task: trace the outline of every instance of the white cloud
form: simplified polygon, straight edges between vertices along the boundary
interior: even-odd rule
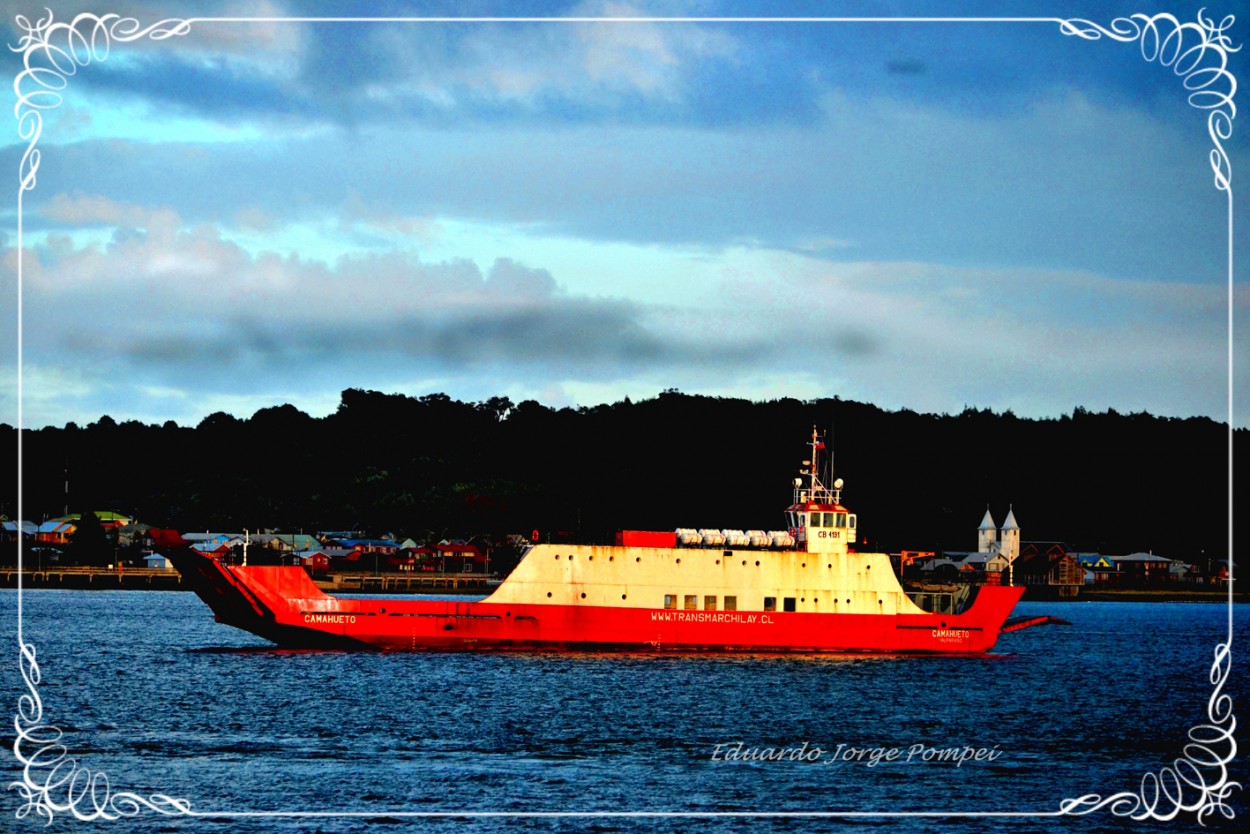
[[[352,255],[330,263],[268,253],[250,254],[206,226],[170,235],[125,237],[105,247],[60,242],[55,256],[36,250],[26,296],[28,360],[39,376],[37,407],[29,413],[52,422],[92,419],[91,408],[123,419],[130,412],[200,417],[209,403],[265,404],[301,391],[302,403],[329,403],[342,388],[369,386],[391,390],[412,380],[444,380],[453,396],[534,396],[554,404],[652,394],[665,388],[752,397],[833,395],[919,410],[958,411],[964,404],[1013,409],[1025,416],[1061,413],[1079,405],[1180,415],[1221,413],[1226,356],[1222,288],[1115,280],[1089,273],[1056,270],[958,269],[921,263],[837,263],[781,251],[729,250],[692,260],[687,252],[646,249],[646,258],[672,286],[671,301],[597,298],[563,288],[556,273],[501,256],[485,269],[468,260],[428,262],[406,253]],[[72,205],[96,216],[131,216],[102,203],[85,199]],[[704,301],[690,305],[693,284]],[[91,376],[60,369],[90,367]]]

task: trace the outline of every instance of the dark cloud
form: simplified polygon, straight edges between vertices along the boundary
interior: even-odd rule
[[[190,372],[226,376],[241,367],[260,364],[272,375],[321,362],[345,366],[384,363],[394,372],[405,366],[429,372],[457,372],[493,366],[539,366],[557,374],[591,378],[633,373],[641,369],[695,365],[720,368],[743,367],[764,360],[771,349],[766,345],[735,339],[690,342],[654,331],[642,323],[643,309],[629,302],[561,299],[542,305],[516,310],[448,313],[435,310],[423,315],[329,323],[299,322],[280,324],[260,318],[235,318],[225,327],[151,339],[140,331],[127,338],[80,334],[66,337],[62,345],[75,354],[115,356],[125,364],[178,376]]]

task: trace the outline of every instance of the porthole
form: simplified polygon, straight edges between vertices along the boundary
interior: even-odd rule
[[[636,562],[640,563],[641,559],[640,557],[636,557]]]
[[[587,593],[583,592],[579,595],[582,599],[586,598],[586,594]]]
[[[622,600],[625,600],[626,598],[626,594],[622,594],[621,597]]]
[[[756,561],[755,562],[755,566],[760,566],[760,562],[758,560]]]
[[[867,565],[865,569],[867,570],[871,570],[871,565]]]
[[[548,598],[552,597],[552,592],[547,592],[547,596]]]
[[[555,554],[554,556],[555,560],[559,560],[560,558],[559,554]]]
[[[743,560],[742,562],[742,566],[746,566],[747,564],[746,560]]]
[[[944,620],[940,623],[940,627],[944,630],[947,626],[947,624]]]
[[[590,561],[593,561],[593,555],[592,555],[588,557],[589,562]]]
[[[609,562],[614,561],[614,556],[609,556]]]
[[[675,560],[677,564],[679,564],[681,563],[681,559],[679,558],[678,558]]]
[[[850,604],[851,600],[849,598],[844,601],[848,604]]]
[[[570,561],[574,558],[573,554],[571,554],[567,557]]]
[[[718,558],[715,562],[716,565],[719,565],[721,562],[720,558],[719,560]]]
[[[801,567],[806,567],[806,563],[805,562],[801,564]]]
[[[829,564],[827,564],[827,568],[831,569],[832,567],[831,563]]]

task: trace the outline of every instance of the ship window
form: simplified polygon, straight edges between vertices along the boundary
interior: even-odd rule
[[[856,525],[856,517],[853,513],[848,516],[849,524],[850,529],[855,529]]]
[[[736,611],[736,596],[726,596],[724,599],[724,611]]]
[[[704,597],[704,610],[713,611],[717,610],[717,596],[713,595],[708,595]]]
[[[792,612],[796,611],[796,603],[795,598],[788,597],[783,600],[784,611],[788,612]]]
[[[763,610],[769,612],[776,611],[776,597],[765,597],[764,599]]]
[[[822,527],[821,514],[817,512],[813,512],[811,515],[810,527]]]
[[[670,594],[664,594],[664,609],[676,609],[676,595]]]
[[[798,526],[802,527],[806,526],[807,520],[807,513],[798,513]]]
[[[697,610],[697,595],[685,595],[684,600],[684,610]]]
[[[844,524],[840,523],[835,524],[834,513],[824,513],[824,527],[845,526]],[[840,520],[844,514],[838,514]]]

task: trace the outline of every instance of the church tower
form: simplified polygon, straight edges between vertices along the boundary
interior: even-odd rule
[[[983,520],[978,530],[978,553],[989,553],[997,550],[997,532],[996,527],[988,506]]]
[[[1002,529],[1000,549],[1001,554],[1009,560],[1013,561],[1020,555],[1020,530],[1011,508],[1009,506],[1009,512]]]

